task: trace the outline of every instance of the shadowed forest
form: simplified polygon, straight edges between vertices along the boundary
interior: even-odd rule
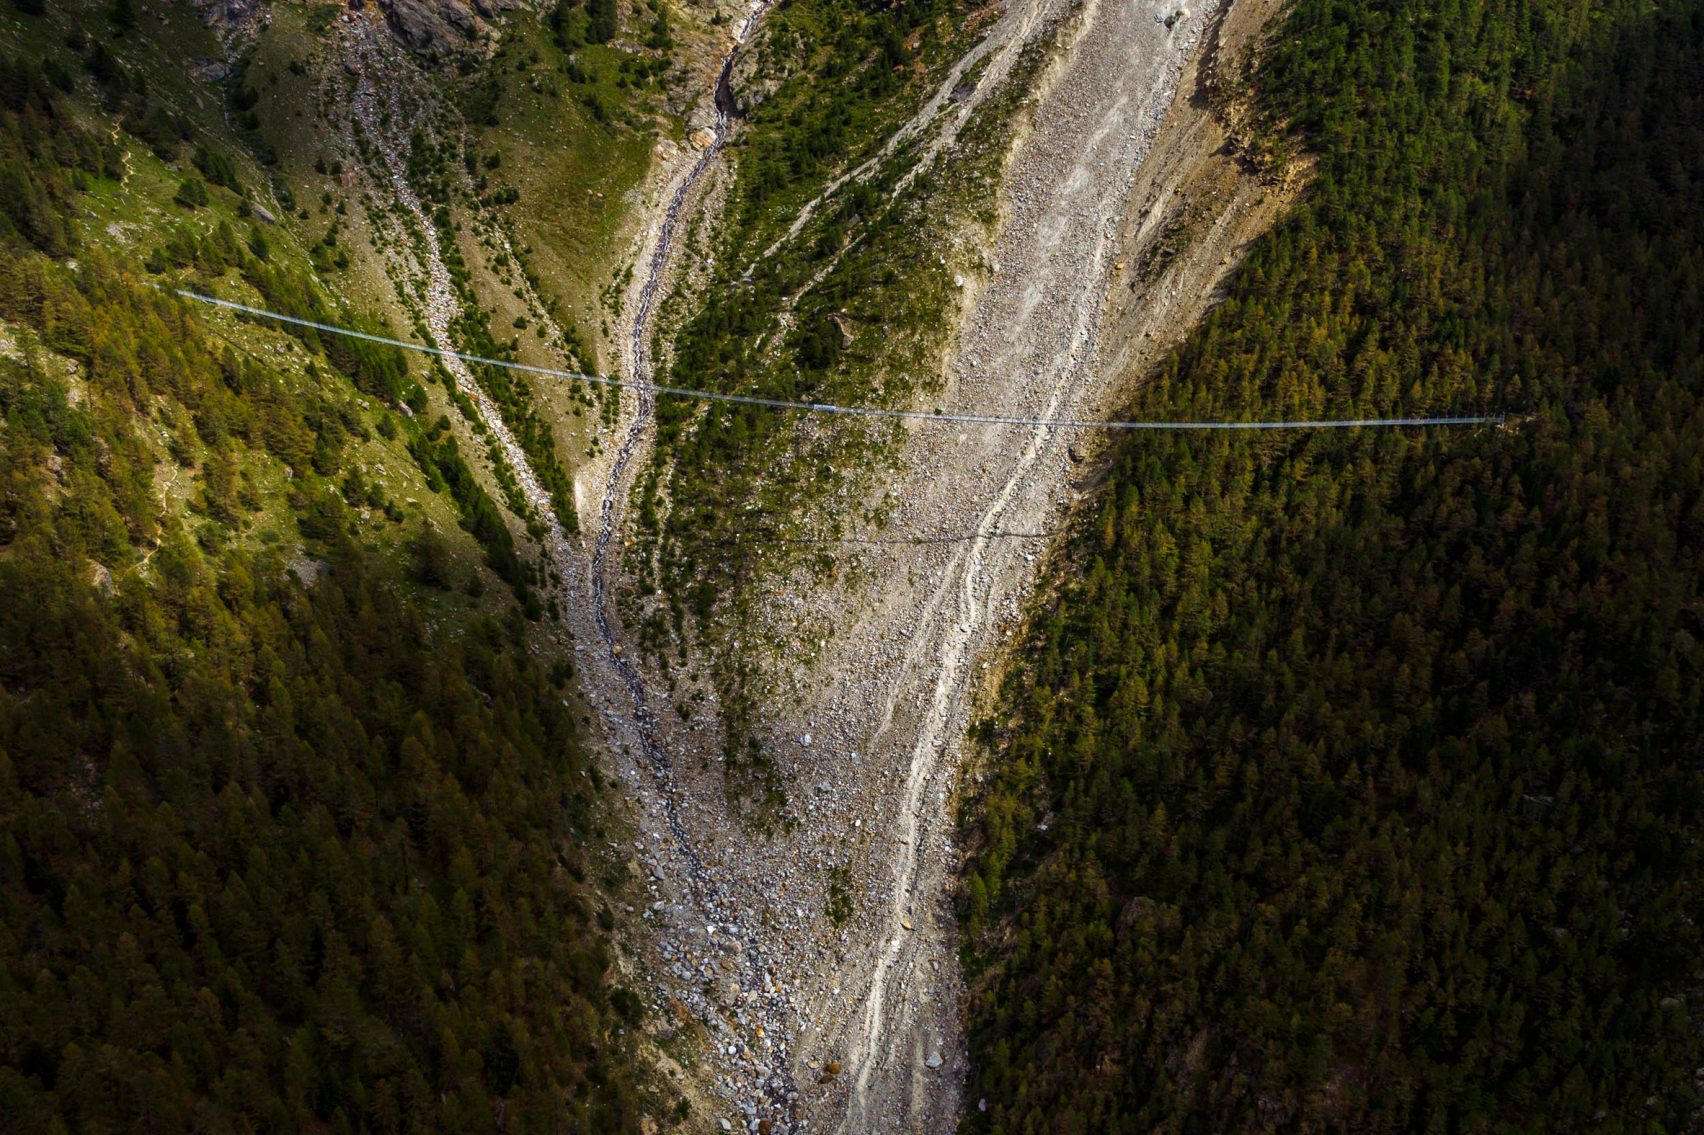
[[[1237,437],[1166,434],[1123,443],[1006,694],[1007,716],[982,724],[993,778],[966,817],[977,850],[961,901],[973,992],[968,1127],[978,1131],[1697,1131],[1704,1120],[1700,826],[1704,676],[1704,352],[1704,6],[1299,0],[1252,79],[1275,130],[1319,163],[1308,196],[1240,269],[1228,298],[1143,390],[1130,417],[1191,419],[1508,412],[1506,429]]]
[[[9,332],[0,366],[0,967],[0,1111],[7,1131],[504,1130],[638,1130],[634,1075],[617,1036],[640,1002],[606,975],[611,959],[583,856],[595,833],[597,776],[565,697],[570,671],[529,653],[522,607],[441,630],[426,600],[446,585],[442,550],[429,540],[411,577],[374,553],[361,518],[395,521],[396,505],[350,468],[359,442],[406,433],[431,490],[446,493],[495,572],[526,594],[526,564],[450,438],[402,412],[421,397],[395,350],[318,341],[305,373],[234,345],[148,281],[151,273],[189,266],[210,280],[234,270],[282,308],[331,317],[312,282],[269,264],[265,236],[222,223],[199,237],[185,224],[140,265],[89,241],[79,218],[83,196],[124,176],[120,149],[75,94],[92,88],[139,130],[156,116],[100,42],[85,45],[88,73],[0,58],[0,316]],[[301,538],[297,548],[238,539],[264,506]],[[192,175],[173,204],[188,215],[207,206],[209,188]],[[187,158],[189,146],[174,126],[143,142]],[[262,495],[268,469],[289,470],[281,502]]]

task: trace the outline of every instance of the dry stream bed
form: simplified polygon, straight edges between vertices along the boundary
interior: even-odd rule
[[[974,538],[951,543],[862,545],[854,568],[828,581],[804,574],[768,580],[749,639],[766,643],[776,697],[760,711],[759,730],[785,784],[793,824],[759,836],[727,811],[716,726],[670,712],[656,673],[631,662],[638,651],[611,625],[602,660],[587,670],[643,833],[636,850],[650,889],[651,965],[670,1002],[706,1027],[729,1125],[757,1130],[952,1130],[967,1068],[951,889],[959,864],[951,817],[969,718],[1022,614],[1044,548],[1026,541]],[[1267,14],[1258,0],[1239,0],[1237,12],[1140,0],[1014,2],[901,135],[923,137],[922,161],[952,161],[951,135],[967,114],[944,95],[971,62],[1000,75],[1034,35],[1061,37],[1021,114],[1000,192],[998,233],[980,253],[989,270],[965,282],[961,320],[945,360],[943,409],[1045,418],[1106,416],[1130,382],[1198,318],[1243,247],[1275,214],[1284,194],[1236,169],[1202,91],[1198,49],[1211,34],[1217,56],[1249,42]],[[1062,527],[1097,439],[1050,428],[968,427],[918,422],[906,434],[898,472],[870,490],[901,502],[896,517],[908,533],[1047,531]],[[630,373],[648,379],[649,296],[640,285],[629,301]],[[1134,283],[1126,268],[1160,232],[1181,248],[1153,278]],[[837,930],[825,911],[831,870],[846,883],[854,914]],[[597,483],[609,505],[599,547],[621,532],[622,478]],[[653,282],[673,271],[671,241],[656,227],[646,249]],[[634,445],[646,445],[648,406],[626,421]],[[600,590],[599,619],[614,619]],[[669,200],[690,209],[690,191]]]
[[[760,836],[728,811],[714,713],[676,714],[656,673],[644,664],[615,607],[630,472],[652,444],[650,399],[627,396],[614,444],[581,468],[574,484],[585,533],[572,538],[553,525],[545,543],[561,577],[585,690],[604,727],[610,766],[635,810],[635,847],[647,905],[626,923],[665,1008],[657,1033],[700,1027],[711,1059],[695,1089],[723,1124],[752,1131],[952,1131],[968,1066],[951,889],[960,864],[950,808],[965,769],[967,723],[1000,666],[1048,547],[1040,542],[976,537],[934,544],[865,543],[832,580],[802,573],[765,580],[748,641],[763,641],[770,699],[756,725],[786,787],[792,824]],[[974,261],[987,267],[964,278],[958,324],[947,332],[939,405],[944,409],[1038,418],[1103,418],[1142,372],[1198,318],[1244,245],[1274,216],[1285,194],[1240,170],[1225,152],[1225,128],[1203,98],[1202,43],[1217,60],[1247,47],[1272,5],[1257,0],[1183,8],[1173,0],[1013,0],[884,151],[910,145],[920,164],[953,162],[956,132],[1034,40],[1049,36],[1054,46],[1016,118],[992,234],[975,234]],[[1064,526],[1099,439],[1080,430],[912,423],[893,471],[867,487],[910,533],[1052,532]],[[706,90],[696,137],[650,185],[618,335],[627,377],[651,380],[657,299],[682,270],[682,235],[697,215],[713,222],[733,99]],[[381,170],[420,232],[418,301],[432,336],[445,346],[455,305],[430,226],[405,182],[399,138],[385,139],[370,42],[355,111],[379,146]],[[550,514],[524,456],[467,376],[453,368],[541,516]],[[1138,281],[1130,270],[1161,236],[1176,247],[1162,270]],[[843,887],[852,916],[837,928],[826,912],[831,877]],[[972,67],[984,76],[969,104],[951,95]],[[729,51],[739,51],[763,9],[754,6]],[[883,537],[848,516],[848,537]]]

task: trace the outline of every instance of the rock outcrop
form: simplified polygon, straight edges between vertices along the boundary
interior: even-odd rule
[[[422,52],[454,52],[466,49],[476,43],[499,12],[520,6],[523,0],[355,0],[347,6],[358,13],[371,5],[382,13],[387,24],[399,41],[412,50]],[[227,30],[245,29],[267,17],[267,0],[188,0],[201,11],[210,25]]]
[[[481,29],[480,13],[467,0],[384,0],[380,6],[393,33],[409,48],[418,51],[461,49],[476,37]]]
[[[217,28],[232,30],[246,27],[260,15],[263,7],[262,0],[190,0],[194,7],[202,9],[208,23]]]
[[[499,12],[519,6],[519,0],[379,0],[379,5],[392,31],[403,44],[415,51],[456,51],[466,48],[477,39]]]

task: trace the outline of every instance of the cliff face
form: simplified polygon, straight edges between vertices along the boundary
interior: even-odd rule
[[[489,0],[381,0],[380,6],[392,31],[405,45],[417,51],[462,49],[478,37],[484,26],[483,21],[492,18],[498,5]]]

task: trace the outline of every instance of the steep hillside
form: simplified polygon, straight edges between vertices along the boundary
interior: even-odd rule
[[[554,502],[525,496],[535,466],[568,465],[596,433],[584,390],[551,401],[481,372],[457,386],[448,371],[382,346],[231,317],[175,297],[181,287],[370,330],[424,329],[454,314],[459,341],[554,363],[590,362],[597,349],[599,292],[614,274],[667,95],[623,60],[664,56],[663,46],[607,51],[579,81],[547,21],[515,13],[565,85],[609,83],[602,122],[583,98],[494,96],[518,48],[440,59],[404,55],[376,13],[333,5],[43,4],[18,1],[0,10],[0,938],[0,1109],[10,1130],[256,1129],[637,1130],[641,1114],[678,1122],[690,1106],[645,1070],[655,1052],[634,1054],[644,1004],[609,938],[628,876],[606,849],[626,829],[606,806],[562,622],[567,596],[546,552]],[[525,228],[555,214],[523,208],[487,135],[520,128],[523,110],[533,131],[574,129],[634,157],[587,171],[584,192],[619,196],[558,292],[529,277]],[[459,310],[428,311],[427,265],[394,259],[407,224],[386,157],[403,125],[404,184],[433,205]],[[415,122],[349,114],[367,51],[387,62],[374,101],[430,94]],[[483,112],[465,146],[457,123]]]
[[[969,1128],[988,1131],[1465,1130],[1690,1131],[1704,1122],[1700,990],[1701,595],[1704,265],[1704,10],[1692,2],[1658,5],[1365,4],[1301,0],[1257,74],[1256,93],[1318,162],[1309,195],[1238,273],[1226,300],[1137,396],[1130,417],[1196,420],[1506,410],[1503,429],[1296,435],[1144,436],[1117,447],[1094,513],[1070,544],[999,711],[984,723],[988,779],[965,812],[974,851],[961,901],[972,990]]]

